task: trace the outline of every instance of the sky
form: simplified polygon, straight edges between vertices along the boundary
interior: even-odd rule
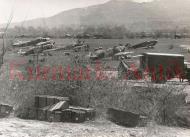
[[[12,22],[18,22],[36,18],[43,17],[48,17],[56,14],[63,11],[75,8],[79,8],[97,4],[105,3],[106,2],[110,0],[0,0],[0,25],[1,23],[5,23],[9,20],[11,13],[13,13],[13,17]],[[139,2],[145,2],[150,0],[133,0]]]

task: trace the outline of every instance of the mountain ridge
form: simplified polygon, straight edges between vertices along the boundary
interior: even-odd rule
[[[112,0],[105,3],[97,5],[90,6],[83,8],[78,8],[65,11],[59,13],[53,16],[45,18],[41,18],[25,21],[24,27],[28,27],[31,26],[36,28],[38,27],[55,28],[71,26],[73,27],[88,26],[109,25],[113,26],[114,25],[123,25],[127,28],[136,31],[149,30],[156,29],[169,28],[179,26],[184,27],[188,27],[190,23],[190,1],[186,0],[181,1],[179,0],[155,0],[151,2],[146,2],[140,3],[129,0]],[[18,23],[13,23],[12,27],[17,26],[21,26],[22,22]]]

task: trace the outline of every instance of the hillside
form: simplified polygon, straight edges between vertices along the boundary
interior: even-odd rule
[[[36,19],[27,21],[24,24],[25,27],[29,26],[38,27],[46,27],[50,28],[64,26],[73,26],[77,27],[87,25],[87,26],[108,25],[124,25],[132,30],[146,30],[170,28],[189,26],[190,20],[190,0],[156,0],[151,2],[141,3],[135,2],[128,0],[112,0],[103,4],[92,6],[64,11],[53,16],[52,17]],[[18,25],[23,23],[16,23],[12,26]]]

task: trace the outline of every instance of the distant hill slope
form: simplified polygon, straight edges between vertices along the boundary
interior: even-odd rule
[[[124,25],[128,28],[132,30],[150,30],[155,29],[185,26],[190,26],[190,0],[157,0],[150,2],[145,3],[141,3],[133,2],[129,0],[112,0],[103,4],[82,8],[74,9],[62,12],[52,17],[36,19],[27,21],[24,24],[24,26],[42,27],[46,27],[50,28],[64,26],[71,26],[92,25],[94,26],[99,25]],[[18,25],[22,23],[16,23],[13,25]]]

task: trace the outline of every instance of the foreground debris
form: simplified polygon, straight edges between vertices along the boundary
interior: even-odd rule
[[[119,99],[120,100],[113,105],[112,105],[110,109],[108,109],[108,118],[115,123],[126,127],[130,127],[143,126],[153,120],[155,122],[160,125],[173,126],[183,127],[190,128],[190,114],[189,116],[190,105],[187,101],[187,94],[185,93],[180,92],[183,88],[183,86],[179,87],[174,87],[168,91],[168,89],[169,88],[161,86],[159,88],[157,84],[156,87],[135,86],[133,84],[130,89],[130,87],[128,87],[128,92],[124,92],[121,94],[117,92],[112,93],[114,97],[113,100]],[[120,105],[122,104],[123,106]]]
[[[13,113],[13,107],[9,105],[5,104],[0,104],[0,118],[8,117],[11,113],[12,111]]]
[[[187,105],[179,108],[178,109],[175,114],[176,116],[177,122],[179,126],[184,127],[190,127],[190,112],[189,114],[190,110],[190,105]]]
[[[142,123],[144,119],[144,121],[148,118],[145,116],[141,116],[140,114],[136,114],[131,112],[129,112],[122,110],[111,108],[109,108],[107,112],[108,116],[109,119],[114,122],[121,125],[128,127],[135,127],[139,125],[139,127]]]

